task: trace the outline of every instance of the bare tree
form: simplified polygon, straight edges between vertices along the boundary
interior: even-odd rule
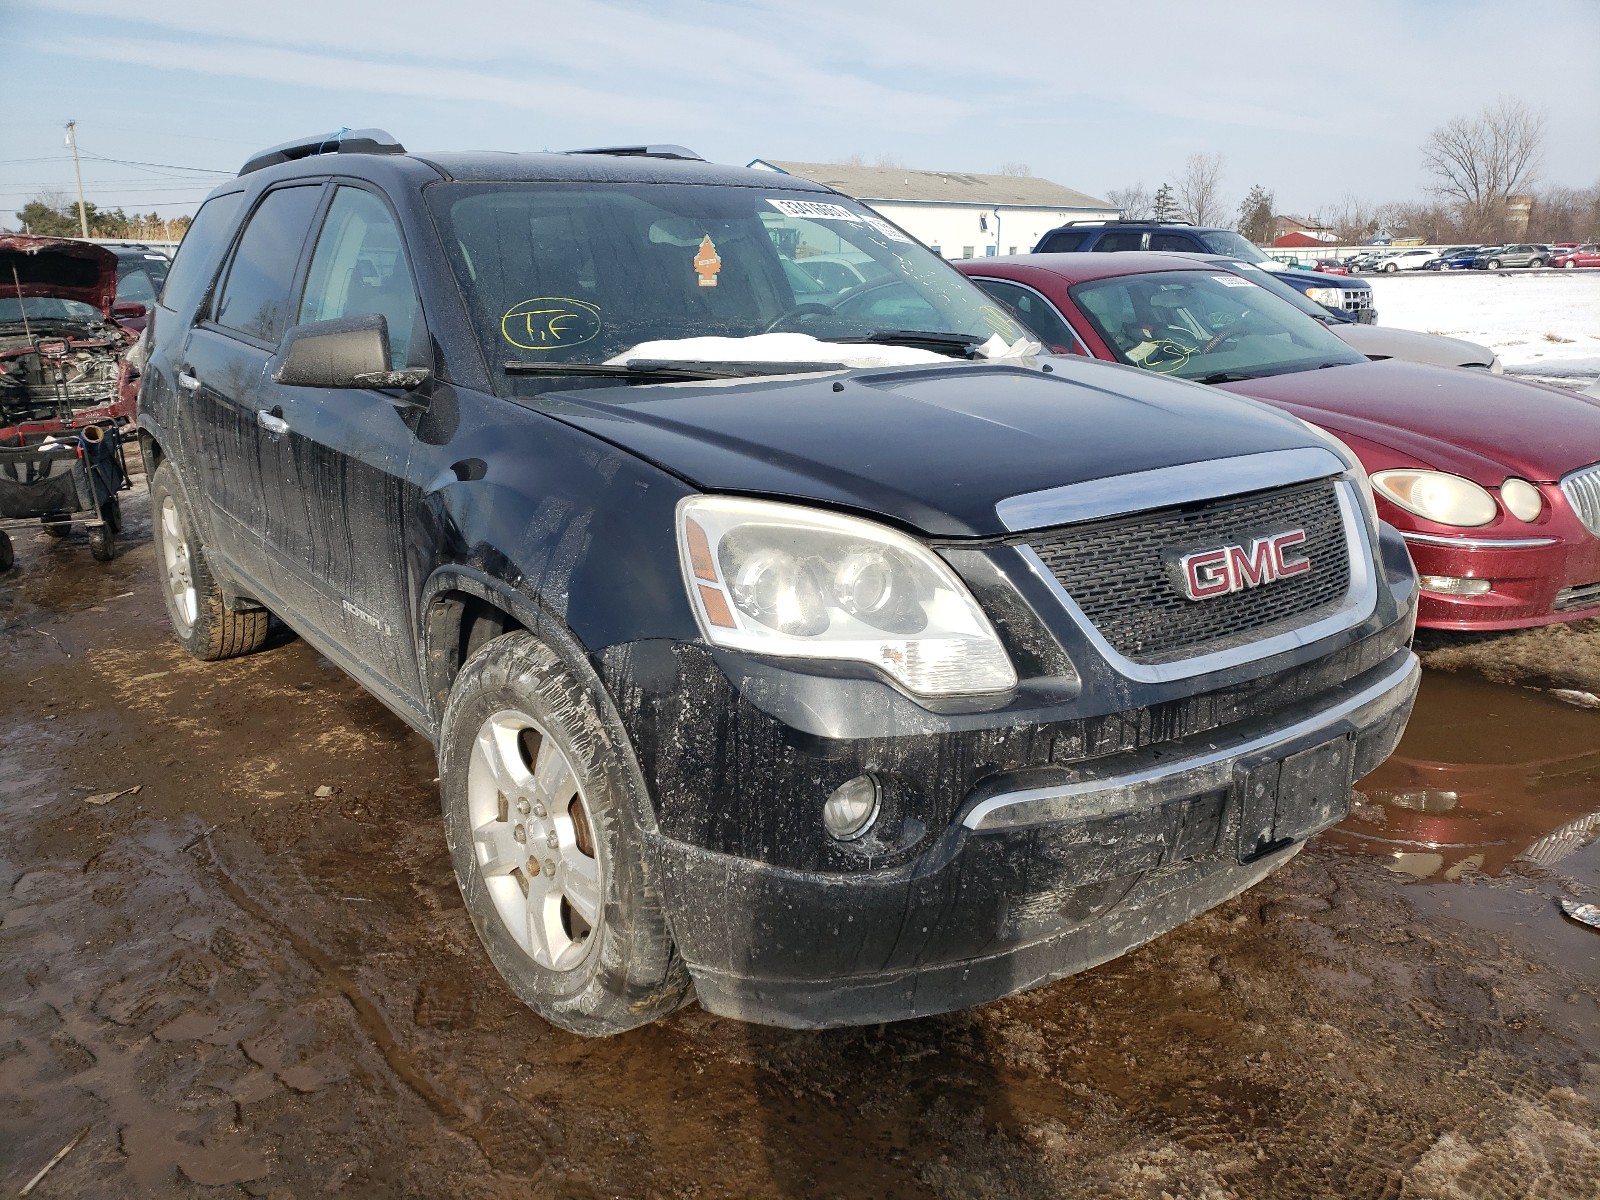
[[[1005,162],[999,169],[998,174],[1002,176],[1025,178],[1032,177],[1033,173],[1030,165],[1024,162]]]
[[[902,168],[906,165],[893,152],[880,152],[875,158],[873,165],[882,168]]]
[[[1176,185],[1176,200],[1180,217],[1196,225],[1217,225],[1226,219],[1226,208],[1221,199],[1220,184],[1223,166],[1223,157],[1217,153],[1206,154],[1196,153],[1189,156]]]
[[[1424,167],[1433,179],[1432,190],[1453,202],[1461,216],[1462,224],[1479,236],[1494,236],[1502,231],[1508,197],[1529,191],[1540,162],[1546,121],[1545,113],[1533,109],[1516,97],[1502,96],[1473,117],[1457,117],[1431,132],[1422,147]]]
[[[1112,205],[1122,210],[1125,218],[1131,220],[1151,220],[1154,216],[1154,198],[1141,181],[1126,186],[1109,190],[1106,195]]]
[[[1347,194],[1337,205],[1328,206],[1318,210],[1314,217],[1315,222],[1325,228],[1333,231],[1339,244],[1348,245],[1358,244],[1378,232],[1379,222],[1373,206],[1361,199]]]

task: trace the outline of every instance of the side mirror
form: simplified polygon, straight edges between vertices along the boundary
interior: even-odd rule
[[[285,336],[274,381],[289,386],[328,388],[388,388],[415,389],[432,375],[426,368],[391,369],[387,321],[381,314],[366,314],[293,326]]]
[[[143,302],[125,301],[113,303],[112,316],[133,319],[138,319],[146,316],[148,311],[147,307]]]

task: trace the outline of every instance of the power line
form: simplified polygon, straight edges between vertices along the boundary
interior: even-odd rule
[[[93,160],[129,166],[173,170],[220,176],[233,176],[237,172],[228,170],[194,167],[172,164],[151,163],[107,157],[87,151],[82,151],[83,156]]]

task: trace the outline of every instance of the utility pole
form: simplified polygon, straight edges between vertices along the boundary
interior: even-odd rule
[[[80,166],[75,134],[75,120],[70,120],[66,123],[67,141],[72,151],[77,190],[77,200],[81,237],[88,240],[89,235]]]

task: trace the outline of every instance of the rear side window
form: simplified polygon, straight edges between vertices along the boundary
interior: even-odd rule
[[[1106,233],[1092,248],[1097,252],[1114,252],[1137,251],[1141,249],[1143,238],[1143,231],[1114,230]]]
[[[1185,235],[1169,233],[1152,233],[1149,249],[1153,251],[1188,252],[1201,251],[1202,247],[1195,241]]]
[[[232,231],[233,221],[242,199],[242,193],[236,192],[214,197],[203,204],[187,231],[166,280],[160,301],[162,306],[187,318],[194,309],[211,278],[221,251]]]
[[[1089,235],[1088,230],[1063,230],[1048,234],[1039,247],[1039,252],[1071,252],[1079,250]]]
[[[323,189],[318,185],[283,188],[269,193],[252,215],[236,249],[217,302],[214,318],[218,324],[268,342],[278,342],[287,324],[290,307],[290,291],[302,249]]]
[[[385,205],[374,195],[358,188],[339,187],[329,209],[312,258],[298,321],[302,323],[373,314],[386,317],[392,367],[398,369],[405,363],[418,308],[415,290],[397,226]]]

